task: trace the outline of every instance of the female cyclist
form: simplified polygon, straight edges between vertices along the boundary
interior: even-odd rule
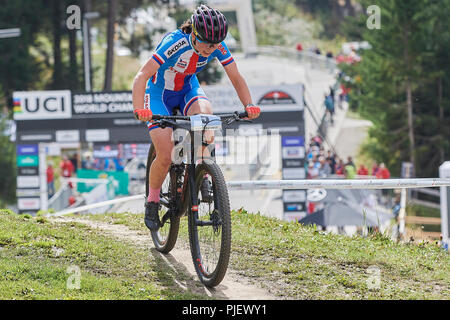
[[[196,74],[204,68],[207,63],[216,58],[220,61],[250,119],[258,117],[260,113],[260,108],[252,104],[252,100],[248,86],[239,71],[224,41],[228,30],[227,20],[222,13],[205,5],[200,5],[193,13],[190,19],[185,22],[179,29],[166,35],[156,48],[152,56],[139,71],[134,79],[132,91],[132,97],[135,117],[139,120],[147,122],[149,133],[156,150],[156,157],[152,163],[149,176],[149,193],[147,201],[144,220],[147,227],[151,230],[158,230],[160,223],[158,214],[160,190],[172,161],[171,152],[174,145],[172,138],[172,128],[163,129],[151,123],[152,114],[167,115],[172,115],[175,107],[179,108],[183,115],[206,114],[212,114],[211,104],[199,84]],[[213,137],[207,137],[207,142],[211,144]]]

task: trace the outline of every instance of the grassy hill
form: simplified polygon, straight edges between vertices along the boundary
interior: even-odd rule
[[[322,233],[313,228],[256,215],[241,210],[232,213],[233,229],[233,241],[230,268],[241,277],[266,289],[281,299],[450,299],[450,256],[433,244],[398,244],[378,235],[367,238],[342,236]],[[175,284],[187,275],[171,272],[164,261],[144,248],[142,243],[113,236],[82,221],[116,225],[148,235],[140,215],[123,213],[91,216],[72,216],[70,220],[19,215],[3,209],[0,214],[0,279],[0,299],[204,299],[208,297],[191,288],[181,288]],[[182,222],[178,246],[186,245],[187,235],[186,218]],[[76,285],[77,271],[80,276],[79,289],[69,289],[71,283]]]

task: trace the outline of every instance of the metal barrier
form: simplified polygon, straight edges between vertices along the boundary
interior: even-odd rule
[[[61,178],[62,184],[58,191],[49,200],[48,204],[48,208],[58,212],[63,210],[67,208],[76,208],[86,202],[86,198],[83,197],[70,206],[69,204],[69,198],[73,193],[70,183],[74,184],[79,183],[93,184],[97,187],[111,182],[107,179],[90,179],[68,178]]]
[[[315,189],[319,188],[324,189],[393,189],[416,188],[450,186],[450,178],[421,178],[419,179],[348,179],[344,180],[340,179],[301,180],[272,180],[250,181],[236,181],[228,182],[227,185],[230,189],[239,190],[264,189]]]
[[[68,182],[64,181],[59,189],[49,200],[48,205],[48,209],[53,209],[54,211],[58,211],[62,210],[67,207],[69,203],[69,199],[72,193],[71,189]]]
[[[329,58],[323,55],[316,54],[315,52],[307,51],[299,51],[293,48],[282,47],[276,46],[258,46],[254,51],[260,54],[268,55],[278,57],[285,57],[290,59],[294,59],[303,63],[304,61],[312,69],[321,69],[326,70],[331,73],[336,69],[336,62],[334,58]]]
[[[250,181],[235,181],[227,182],[227,187],[232,190],[278,189],[401,189],[416,188],[439,187],[450,187],[450,178],[422,178],[420,179],[352,179],[344,180],[340,179],[308,180],[272,180]],[[96,203],[72,209],[68,209],[52,214],[48,214],[48,216],[59,216],[83,211],[104,206],[140,199],[144,199],[144,194],[143,194]]]

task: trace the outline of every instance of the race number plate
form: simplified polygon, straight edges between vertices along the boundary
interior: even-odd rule
[[[198,114],[196,115],[191,116],[191,129],[192,131],[213,130],[218,130],[222,129],[222,123],[221,118],[215,115],[205,114]]]

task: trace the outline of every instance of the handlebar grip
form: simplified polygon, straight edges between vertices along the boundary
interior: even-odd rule
[[[248,117],[248,113],[246,111],[244,112],[238,113],[238,117],[241,118],[243,118]]]

